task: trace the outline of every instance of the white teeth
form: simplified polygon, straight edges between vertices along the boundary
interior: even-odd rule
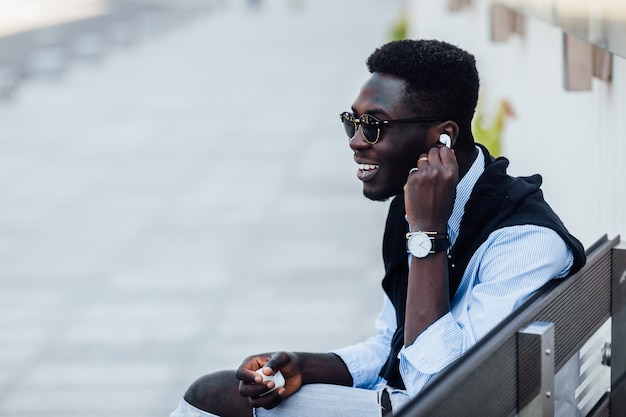
[[[359,169],[366,171],[373,170],[378,168],[378,165],[364,164],[358,164]]]

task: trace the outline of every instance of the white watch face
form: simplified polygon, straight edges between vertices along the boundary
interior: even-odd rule
[[[412,255],[418,258],[424,258],[429,254],[432,249],[432,242],[430,238],[426,234],[420,233],[416,233],[410,237],[407,243],[408,249]]]

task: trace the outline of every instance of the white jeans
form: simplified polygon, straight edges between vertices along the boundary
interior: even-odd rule
[[[381,417],[383,412],[381,402],[382,390],[377,391],[326,384],[310,384],[304,386],[296,393],[284,400],[276,407],[270,410],[260,408],[254,409],[254,416],[259,417],[323,417],[327,416],[338,417]],[[197,409],[182,399],[180,405],[169,417],[211,417],[216,415]],[[393,410],[397,410],[410,399],[405,391],[387,388]]]

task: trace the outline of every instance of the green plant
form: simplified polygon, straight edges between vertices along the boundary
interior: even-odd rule
[[[406,39],[408,35],[409,20],[408,15],[407,7],[406,6],[402,8],[400,16],[398,18],[391,28],[391,36],[392,40],[399,40]]]
[[[515,116],[513,108],[508,100],[502,98],[494,115],[486,116],[479,102],[479,104],[472,125],[472,130],[475,140],[485,146],[493,156],[501,156],[501,145],[502,135],[507,119]]]

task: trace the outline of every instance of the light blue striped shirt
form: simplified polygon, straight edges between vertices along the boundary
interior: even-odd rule
[[[566,276],[573,263],[573,254],[557,233],[547,228],[531,225],[505,227],[493,232],[474,254],[465,271],[458,289],[452,300],[450,311],[427,328],[412,345],[403,347],[399,354],[401,374],[409,395],[415,395],[448,365],[458,358],[549,280]],[[377,334],[364,342],[334,351],[346,364],[352,376],[354,387],[377,389],[385,385],[386,381],[378,375],[390,352],[392,337],[397,327],[395,309],[385,293],[382,309],[375,322]],[[470,169],[457,186],[457,194],[452,214],[448,222],[448,232],[452,245],[457,238],[466,203],[476,182],[484,170],[484,156],[478,147],[478,155]]]

